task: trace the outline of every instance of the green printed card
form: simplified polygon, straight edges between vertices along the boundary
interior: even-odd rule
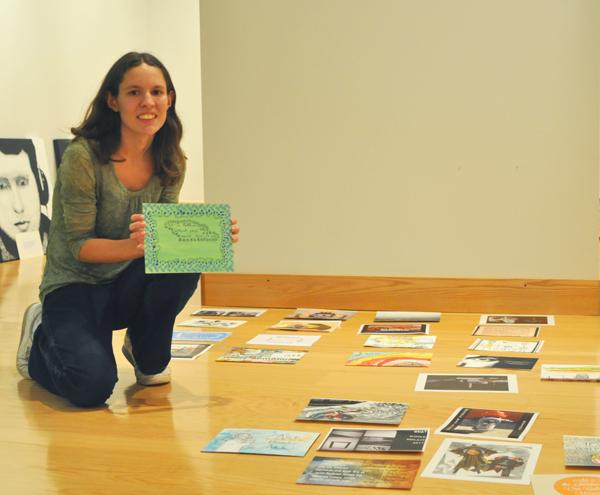
[[[233,272],[233,254],[231,238],[231,222],[229,204],[191,204],[143,203],[143,212],[146,225],[145,248],[145,265],[146,273],[189,273],[212,272]]]

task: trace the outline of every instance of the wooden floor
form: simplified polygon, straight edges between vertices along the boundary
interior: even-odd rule
[[[6,495],[29,494],[237,494],[259,495],[310,494],[382,494],[385,490],[298,485],[294,483],[316,453],[316,444],[304,458],[281,458],[272,456],[200,453],[201,448],[223,428],[262,428],[313,431],[321,434],[319,442],[332,424],[294,422],[295,418],[311,397],[325,397],[407,402],[410,407],[400,427],[428,427],[435,430],[458,406],[537,411],[540,415],[524,442],[544,444],[535,473],[582,473],[563,468],[562,435],[600,435],[600,386],[590,383],[540,382],[539,369],[540,363],[597,363],[600,352],[600,317],[556,316],[557,326],[544,329],[541,338],[546,341],[534,371],[518,371],[519,394],[422,393],[413,391],[417,374],[421,372],[457,372],[456,364],[475,338],[470,335],[480,316],[476,314],[443,314],[442,321],[432,325],[431,333],[438,336],[431,368],[376,368],[344,367],[344,362],[351,352],[361,350],[365,337],[356,333],[360,324],[372,322],[374,312],[361,312],[332,333],[324,336],[297,365],[245,364],[214,362],[230,346],[241,345],[289,312],[285,309],[272,310],[233,331],[233,335],[193,362],[173,361],[173,384],[146,389],[136,386],[132,369],[119,352],[124,332],[115,332],[114,343],[119,369],[119,382],[106,407],[92,410],[76,409],[17,374],[14,363],[22,312],[36,296],[41,266],[39,261],[3,263],[0,267],[0,406],[2,414],[0,425],[0,491]],[[438,480],[418,476],[411,492],[419,495],[476,494],[492,495],[533,493],[529,486]],[[339,454],[343,457],[385,457],[422,459],[422,470],[445,437],[432,434],[423,455]],[[200,296],[196,294],[180,318],[200,307]]]

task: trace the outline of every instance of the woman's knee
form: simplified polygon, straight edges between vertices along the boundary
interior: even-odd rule
[[[111,395],[118,379],[116,367],[113,361],[103,363],[96,360],[90,360],[79,367],[75,367],[66,372],[63,389],[63,394],[70,402],[79,407],[96,407],[104,404]]]
[[[112,394],[117,380],[116,377],[106,375],[101,377],[80,377],[71,389],[66,398],[75,405],[79,407],[96,407],[105,404],[108,399]]]

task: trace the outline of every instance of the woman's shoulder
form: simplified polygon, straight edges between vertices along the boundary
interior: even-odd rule
[[[65,179],[68,177],[71,178],[83,174],[90,177],[94,175],[94,168],[96,164],[95,154],[88,140],[77,136],[69,145],[64,152],[58,171],[58,174]]]
[[[77,137],[71,141],[71,142],[65,150],[63,155],[63,159],[67,159],[76,157],[79,158],[86,158],[92,160],[94,156],[93,149],[91,144],[87,138]]]

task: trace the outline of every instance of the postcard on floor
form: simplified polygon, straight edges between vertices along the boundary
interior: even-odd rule
[[[229,204],[143,203],[143,211],[146,228],[145,241],[145,265],[146,273],[182,273],[233,272],[233,253],[231,235],[231,220]]]
[[[420,460],[388,459],[367,459],[324,457],[315,456],[302,475],[297,481],[298,484],[385,488],[410,490],[420,466]]]
[[[441,313],[437,312],[424,312],[402,311],[377,311],[375,317],[375,322],[439,322],[441,318]]]
[[[266,311],[266,309],[235,308],[202,308],[192,313],[193,316],[213,317],[243,317],[248,318],[262,316]]]
[[[600,381],[600,365],[592,364],[543,364],[541,367],[541,379],[546,380],[584,381]]]
[[[365,341],[364,346],[371,347],[394,348],[432,349],[436,340],[436,336],[432,336],[428,335],[422,336],[384,335],[372,335]]]
[[[270,329],[296,331],[325,332],[331,332],[340,326],[341,322],[342,321],[314,320],[284,319],[268,328]]]
[[[245,454],[258,454],[303,457],[320,434],[311,432],[261,429],[242,429],[232,428],[224,429],[203,448],[202,452],[240,453]]]
[[[296,419],[302,421],[338,422],[347,423],[359,423],[374,424],[397,425],[400,423],[406,412],[408,405],[403,403],[389,402],[380,402],[361,400],[354,400],[323,398],[312,398]]]
[[[193,342],[197,341],[204,342],[218,342],[223,340],[231,335],[231,332],[206,332],[184,331],[173,331],[172,340],[176,342]]]
[[[171,343],[171,359],[191,360],[195,359],[202,354],[211,348],[214,344],[185,344]]]
[[[488,324],[501,325],[545,325],[550,326],[555,325],[555,318],[551,315],[508,315],[488,314],[480,315],[480,324],[484,325]]]
[[[425,428],[417,429],[366,429],[344,428],[332,428],[322,443],[317,449],[321,451],[342,451],[349,452],[353,451],[370,452],[423,452],[428,438],[429,429]]]
[[[263,363],[286,364],[295,364],[307,353],[303,351],[295,351],[280,349],[261,349],[234,347],[226,354],[217,359],[217,361],[238,362]]]
[[[564,459],[565,466],[591,467],[600,468],[600,437],[594,436],[585,436],[563,435]]]
[[[595,495],[600,494],[600,475],[584,474],[571,473],[571,474],[561,473],[563,474],[548,474],[540,475],[534,474],[531,478],[531,483],[533,490],[533,495]]]
[[[538,353],[541,349],[545,341],[511,341],[487,339],[476,339],[475,341],[468,349],[472,350],[485,351],[508,352],[533,353]]]
[[[518,393],[518,388],[516,375],[505,375],[495,374],[491,375],[477,374],[433,374],[419,373],[414,391],[455,392],[459,391],[466,392],[510,393]]]
[[[493,409],[457,408],[450,417],[435,433],[477,438],[481,438],[503,440],[522,441],[539,414],[534,412],[523,412]]]
[[[322,337],[320,336],[292,335],[288,334],[284,335],[268,334],[259,334],[247,342],[247,344],[260,345],[282,345],[287,346],[310,347]]]
[[[185,326],[201,328],[236,328],[248,322],[244,320],[229,320],[215,319],[195,318],[197,319],[186,320],[175,324],[178,326]]]
[[[537,337],[542,327],[533,325],[479,325],[475,327],[472,335],[481,336],[494,336],[498,337],[502,336],[509,337]]]
[[[403,334],[407,335],[414,334],[429,334],[429,324],[394,323],[390,323],[386,324],[362,324],[357,334],[372,334],[376,335],[391,334]]]
[[[541,444],[502,443],[478,440],[463,440],[445,439],[421,475],[425,477],[440,478],[464,481],[476,481],[515,484],[529,484],[541,449]]]
[[[427,367],[431,364],[432,353],[403,352],[353,352],[344,365],[349,366],[363,366],[386,367]]]
[[[284,318],[289,319],[321,320],[337,320],[344,321],[358,313],[355,311],[324,309],[299,308]]]
[[[467,355],[456,365],[460,367],[483,368],[523,369],[526,370],[531,370],[539,359],[535,358],[528,358],[488,355]]]

